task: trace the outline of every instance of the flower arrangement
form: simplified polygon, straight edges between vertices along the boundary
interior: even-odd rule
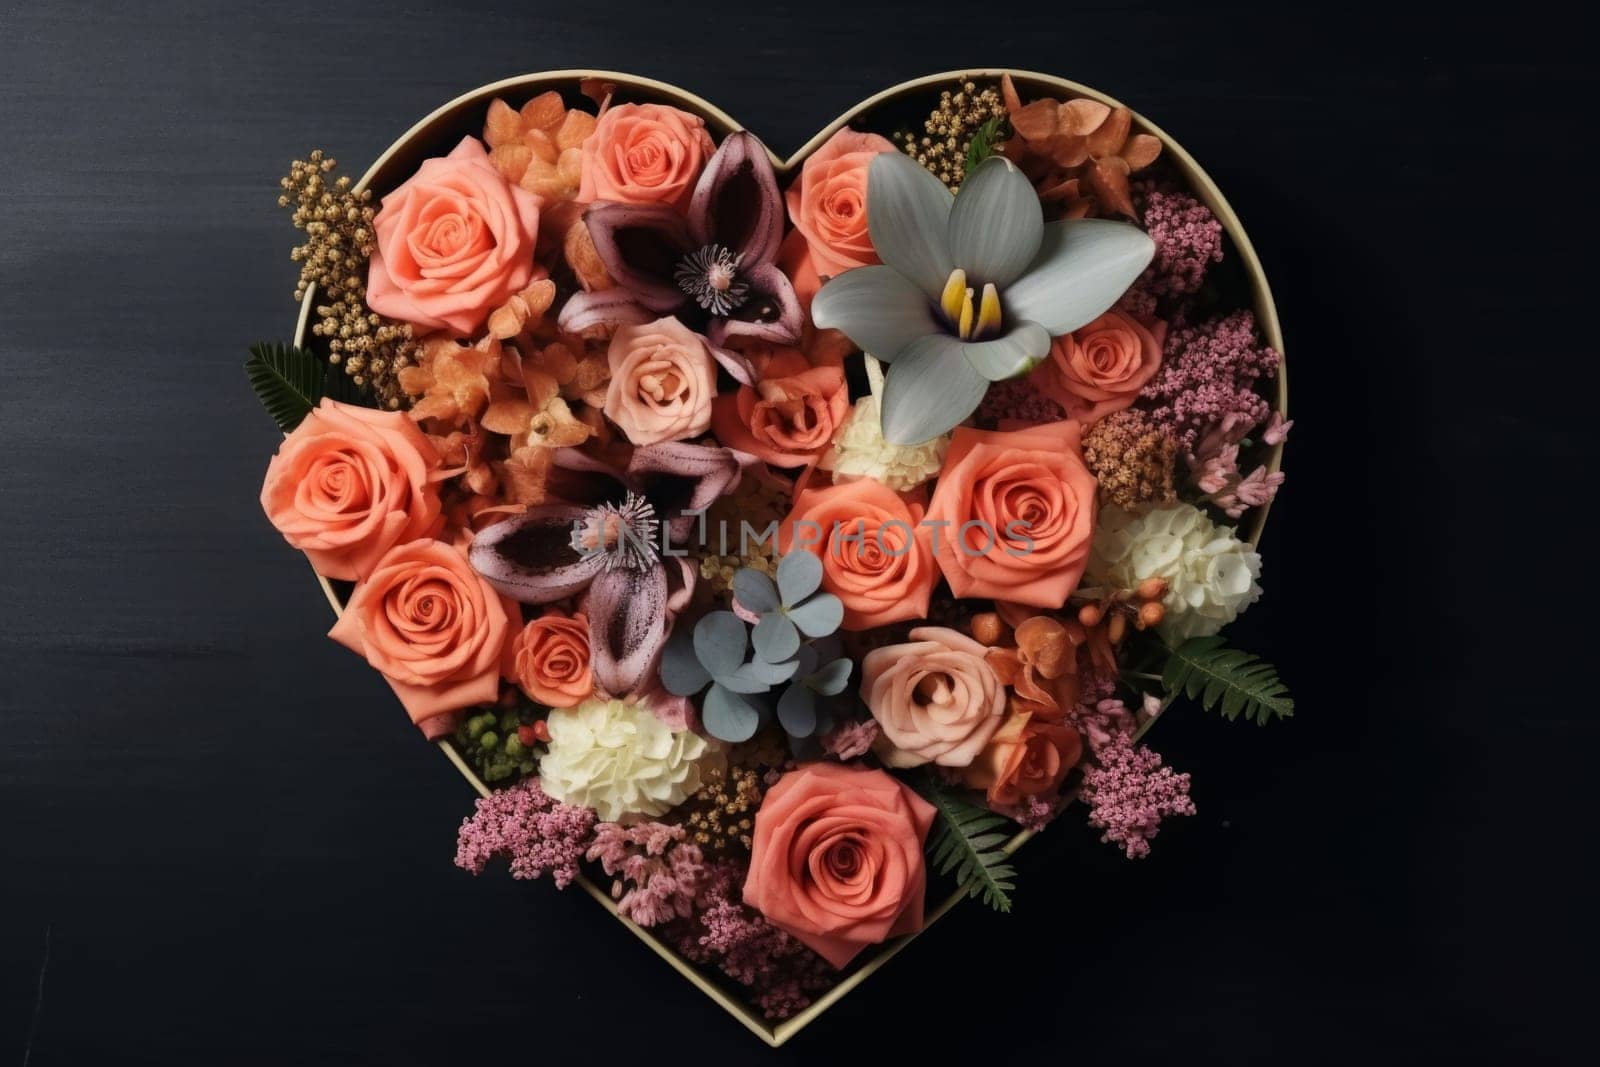
[[[1223,225],[1128,111],[1089,97],[1027,94],[1007,75],[941,85],[918,125],[894,127],[863,111],[784,174],[756,136],[609,83],[586,81],[480,109],[454,146],[383,190],[356,189],[320,151],[293,165],[281,198],[303,230],[301,292],[319,293],[311,346],[257,345],[246,369],[285,436],[261,489],[266,516],[335,588],[343,611],[330,635],[380,671],[424,735],[450,746],[492,791],[461,826],[456,863],[475,873],[502,856],[514,877],[609,881],[620,913],[698,966],[719,972],[770,1019],[796,1014],[878,944],[922,929],[932,893],[955,890],[1007,912],[1020,880],[1010,856],[1023,837],[1075,809],[1130,859],[1147,855],[1164,822],[1195,811],[1189,785],[1142,738],[1174,697],[1263,723],[1292,715],[1293,703],[1271,666],[1225,643],[1220,631],[1262,596],[1262,560],[1239,524],[1282,486],[1274,457],[1291,425],[1265,390],[1281,359],[1260,337]]]

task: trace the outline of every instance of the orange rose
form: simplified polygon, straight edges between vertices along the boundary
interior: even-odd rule
[[[926,878],[922,846],[936,814],[933,807],[886,772],[828,762],[807,764],[784,775],[767,793],[756,815],[749,871],[743,890],[743,902],[761,912],[769,922],[794,936],[840,969],[866,946],[922,929]]]
[[[767,360],[756,386],[741,386],[736,393],[718,396],[713,406],[712,427],[722,445],[750,453],[776,467],[804,467],[829,446],[839,423],[849,414],[850,403],[842,366],[812,366],[803,354],[793,349],[781,349]]]
[[[940,627],[921,627],[910,630],[911,642],[872,650],[862,662],[861,696],[882,729],[878,751],[885,763],[894,767],[915,767],[929,762],[948,767],[964,767],[973,761],[999,727],[1006,705],[1006,690],[985,658],[986,648],[958,631]]]
[[[955,596],[1000,599],[1048,609],[1059,608],[1077,585],[1086,564],[1094,526],[1096,481],[1081,459],[1078,423],[1062,421],[1011,432],[989,432],[957,427],[928,512],[927,522],[938,525],[936,543],[938,562]]]
[[[712,402],[716,397],[716,368],[703,338],[669,315],[648,324],[618,328],[607,351],[611,374],[603,410],[634,444],[641,445],[681,440],[702,435],[711,425]]]
[[[1075,332],[1055,338],[1048,359],[1032,373],[1032,381],[1039,390],[1062,406],[1068,417],[1086,425],[1131,405],[1144,385],[1155,375],[1160,365],[1165,324],[1157,321],[1155,333],[1124,312],[1111,310]]]
[[[862,630],[901,620],[924,618],[939,574],[927,528],[922,526],[923,506],[906,502],[893,491],[869,478],[800,492],[792,511],[779,527],[779,550],[803,549],[817,555],[823,563],[823,589],[839,597],[844,607],[842,630]]]
[[[286,438],[269,465],[261,493],[262,508],[290,545],[305,552],[318,573],[328,578],[355,581],[370,572],[380,557],[394,545],[437,535],[444,524],[435,479],[442,457],[405,413],[377,411],[324,399]]]
[[[879,153],[897,151],[892,143],[879,135],[859,132],[842,128],[804,162],[799,179],[786,191],[787,206],[797,232],[804,236],[815,272],[827,278],[853,268],[881,262],[872,245],[867,222],[867,179],[871,159]]]
[[[582,175],[577,201],[584,203],[599,201],[641,204],[661,204],[685,210],[705,162],[715,150],[702,118],[668,106],[653,104],[623,104],[608,108],[582,146]]]
[[[986,790],[990,804],[1015,805],[1024,797],[1055,793],[1082,756],[1082,745],[1078,731],[1069,725],[1038,721],[1028,712],[1014,712],[994,735],[982,753],[963,773],[964,782],[972,788]]]
[[[491,311],[528,286],[534,275],[534,256],[539,220],[538,202],[534,195],[504,180],[477,139],[467,136],[447,157],[427,159],[410,179],[385,197],[373,224],[377,241],[369,266],[367,304],[377,313],[430,330],[447,330],[460,338],[479,331]]]
[[[580,612],[570,617],[551,607],[541,617],[528,623],[512,642],[513,675],[519,686],[531,700],[553,708],[572,707],[589,696],[593,690],[587,617]]]
[[[509,650],[514,628],[521,624],[517,603],[500,597],[488,583],[471,568],[462,549],[437,540],[419,540],[390,549],[367,578],[357,585],[329,637],[359,654],[386,677],[415,723],[459,709],[496,700],[501,676],[510,674]]]

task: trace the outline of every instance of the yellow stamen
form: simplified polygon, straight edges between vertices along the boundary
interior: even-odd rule
[[[976,334],[981,336],[998,333],[1001,322],[1001,308],[996,286],[992,283],[988,283],[983,288],[981,304],[976,326]]]
[[[952,323],[958,322],[961,312],[963,296],[967,291],[965,271],[957,267],[950,274],[941,296],[940,305],[947,319]]]
[[[971,338],[974,320],[974,311],[973,292],[972,288],[967,288],[964,293],[959,320],[958,332],[961,339],[966,340]]]

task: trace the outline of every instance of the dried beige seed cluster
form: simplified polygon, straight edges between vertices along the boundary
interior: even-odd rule
[[[369,389],[382,405],[392,410],[408,406],[410,400],[398,382],[399,371],[415,362],[417,351],[410,326],[386,319],[366,307],[364,271],[377,242],[372,224],[375,214],[369,190],[354,191],[347,176],[328,182],[337,162],[318,150],[311,152],[307,160],[295,160],[281,183],[280,207],[293,208],[292,223],[306,233],[306,241],[292,251],[291,258],[302,265],[294,300],[300,301],[313,286],[327,302],[316,305],[317,321],[312,324],[312,334],[328,339],[331,362],[342,365],[356,385]]]
[[[904,151],[953,190],[957,190],[965,178],[966,159],[973,135],[982,125],[992,119],[1006,117],[1007,109],[998,88],[991,86],[979,90],[974,81],[962,82],[956,89],[941,92],[939,103],[926,120],[923,134],[919,137],[912,130],[897,134],[896,138]]]

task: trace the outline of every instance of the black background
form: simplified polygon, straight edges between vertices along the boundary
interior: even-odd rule
[[[1299,700],[1295,720],[1263,730],[1182,708],[1152,736],[1172,764],[1194,773],[1199,815],[1162,832],[1151,860],[1129,864],[1072,818],[1023,853],[1018,908],[1008,919],[965,905],[771,1059],[798,1063],[888,1051],[939,1062],[1146,1062],[1550,1061],[1579,1059],[1595,986],[1587,925],[1593,719],[1591,483],[1579,475],[1593,456],[1593,67],[1575,22],[1521,3],[1484,17],[1293,5],[1147,4],[773,5],[563,2],[461,3],[448,12],[410,3],[90,4],[0,2],[0,475],[6,520],[0,523],[0,1064],[331,1063],[765,1061],[768,1052],[585,898],[451,867],[455,827],[472,800],[457,773],[409,727],[378,676],[322,636],[331,618],[306,566],[262,519],[255,496],[276,435],[239,372],[247,342],[291,335],[294,238],[273,186],[289,159],[321,145],[356,174],[415,119],[466,89],[511,74],[579,65],[629,70],[674,82],[727,108],[784,154],[853,102],[910,75],[988,63],[1052,71],[1113,93],[1162,124],[1210,170],[1247,224],[1276,289],[1292,374],[1289,482],[1264,539],[1266,596],[1232,633],[1279,664]]]

